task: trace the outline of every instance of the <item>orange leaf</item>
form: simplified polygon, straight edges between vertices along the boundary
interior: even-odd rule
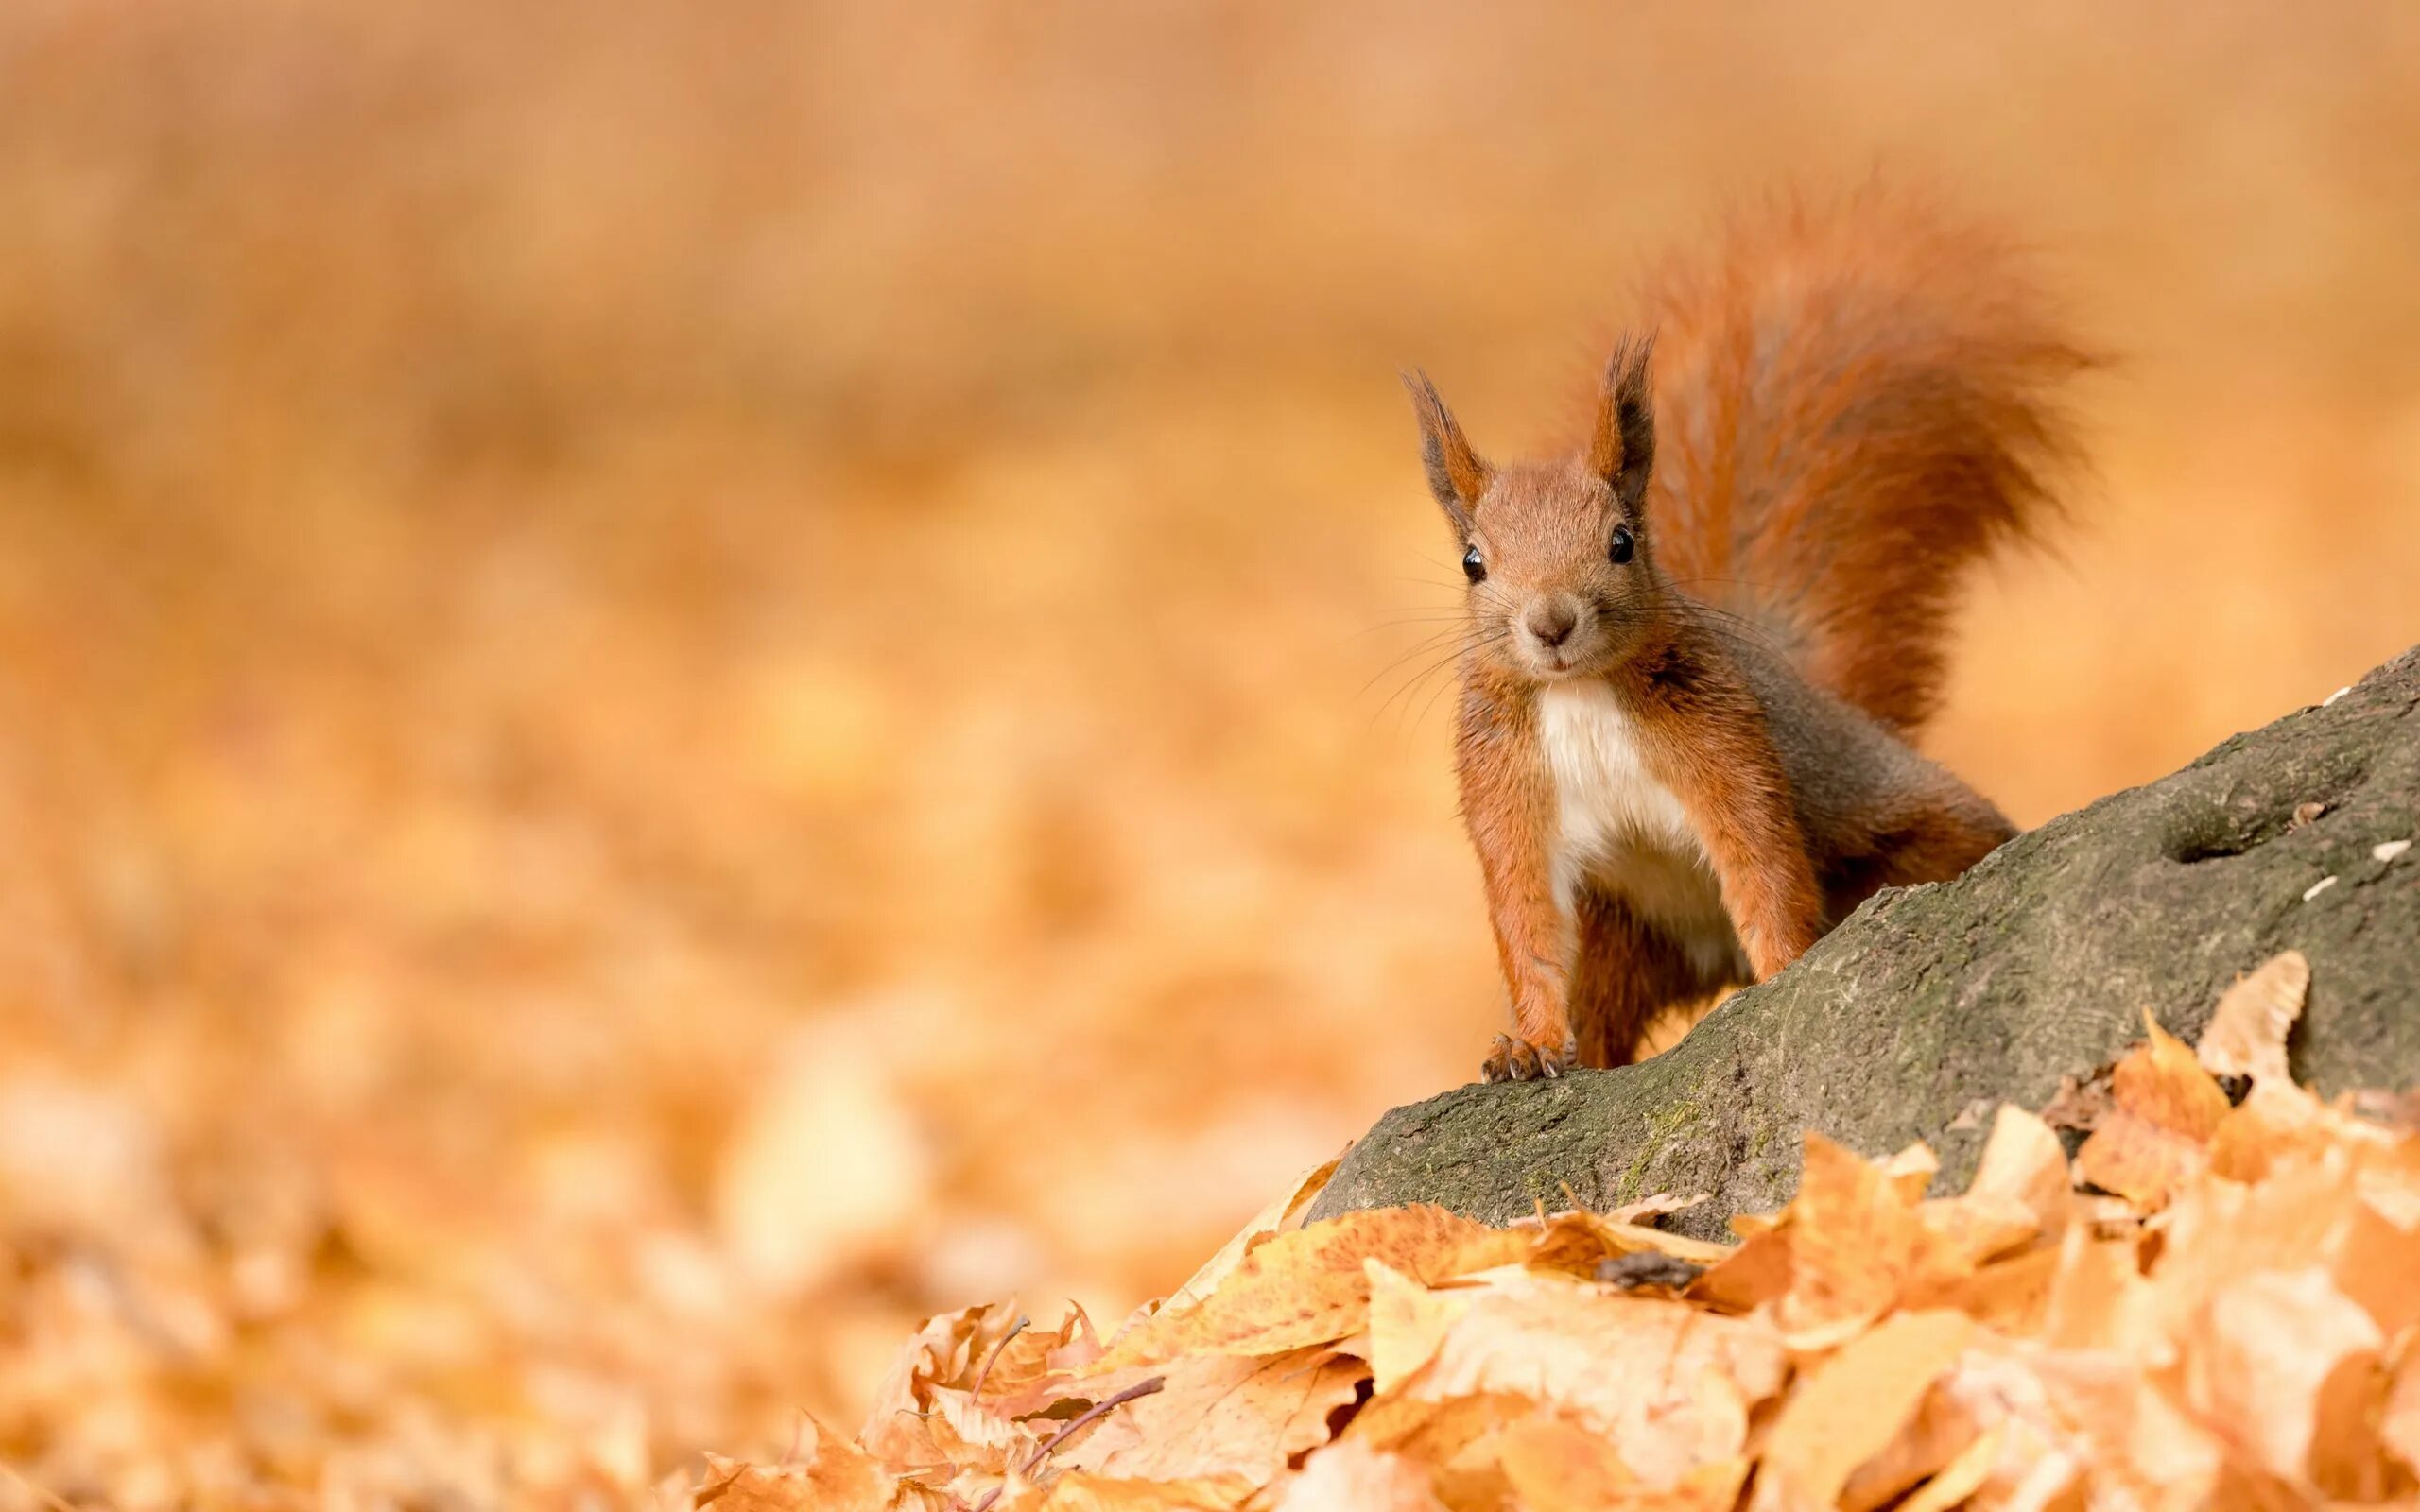
[[[1973,1339],[1977,1325],[1963,1314],[1945,1311],[1927,1311],[1895,1315],[1847,1345],[1821,1366],[1788,1397],[1767,1440],[1754,1505],[1760,1507],[1829,1506],[1836,1503],[1853,1471],[1884,1450],[1910,1421],[1929,1388]]]
[[[2420,1322],[2420,1231],[2391,1220],[2365,1197],[2355,1204],[2334,1261],[2333,1274],[2338,1288],[2367,1312],[2384,1335],[2393,1339]]]
[[[2031,1351],[2019,1356],[1991,1352],[1979,1345],[1965,1351],[1936,1389],[1943,1400],[1999,1440],[1995,1453],[1960,1455],[1961,1480],[1983,1471],[1975,1501],[1988,1506],[2079,1507],[2090,1504],[2206,1507],[2225,1467],[2221,1445],[2205,1430],[2177,1409],[2137,1362],[2107,1350]]]
[[[1740,1458],[1709,1464],[1691,1470],[1671,1486],[1658,1487],[1643,1482],[1623,1464],[1607,1435],[1551,1414],[1538,1413],[1508,1429],[1498,1439],[1497,1451],[1506,1477],[1523,1506],[1533,1512],[1593,1512],[1615,1506],[1645,1512],[1717,1512],[1736,1504],[1749,1464]]]
[[[2280,1159],[2317,1156],[2342,1137],[2340,1123],[2314,1096],[2286,1081],[2266,1078],[2256,1081],[2244,1102],[2232,1109],[2220,1124],[2208,1145],[2208,1169],[2231,1181],[2255,1182],[2264,1178]]]
[[[1384,1394],[1392,1392],[1434,1357],[1454,1326],[1467,1311],[1473,1297],[1467,1288],[1441,1294],[1373,1259],[1365,1263],[1370,1287],[1368,1355],[1375,1391]]]
[[[1986,1483],[2001,1454],[2006,1430],[1996,1424],[1978,1437],[1899,1504],[1897,1512],[1945,1512],[1968,1501]]]
[[[1744,1450],[1750,1411],[1778,1391],[1788,1372],[1783,1345],[1762,1322],[1714,1315],[1684,1302],[1616,1294],[1554,1274],[1508,1269],[1432,1295],[1427,1309],[1394,1307],[1373,1313],[1372,1351],[1375,1359],[1404,1362],[1379,1396],[1436,1401],[1484,1395],[1525,1395],[1598,1432],[1616,1435],[1624,1457],[1644,1483],[1670,1487],[1698,1467],[1737,1457]],[[1390,1334],[1407,1317],[1420,1335],[1408,1345]]]
[[[880,1461],[895,1469],[945,1462],[974,1464],[997,1471],[1033,1436],[991,1405],[978,1407],[965,1400],[965,1390],[1016,1324],[1013,1307],[983,1305],[933,1316],[904,1348],[876,1391],[858,1441]],[[959,1399],[947,1413],[938,1405],[944,1393]]]
[[[1410,1460],[1356,1442],[1341,1443],[1312,1456],[1301,1474],[1289,1481],[1275,1504],[1276,1512],[1445,1512],[1427,1471]]]
[[[1582,1276],[1591,1275],[1599,1260],[1646,1250],[1669,1255],[1702,1267],[1713,1266],[1732,1255],[1736,1246],[1689,1238],[1603,1214],[1576,1211],[1553,1214],[1535,1229],[1535,1248],[1526,1262],[1535,1267],[1557,1269]]]
[[[1094,1367],[1098,1371],[1165,1362],[1188,1353],[1268,1354],[1332,1342],[1360,1331],[1367,1322],[1370,1288],[1362,1263],[1373,1258],[1404,1274],[1436,1281],[1520,1259],[1533,1246],[1533,1237],[1488,1228],[1435,1206],[1356,1211],[1270,1239],[1250,1252],[1200,1304],[1184,1310],[1164,1310],[1127,1331]]]
[[[1787,1230],[1769,1227],[1746,1235],[1744,1242],[1695,1280],[1685,1295],[1690,1299],[1731,1313],[1748,1313],[1782,1296],[1790,1286],[1793,1271],[1792,1247]]]
[[[1920,1142],[1905,1147],[1878,1163],[1879,1169],[1905,1202],[1913,1203],[1923,1199],[1939,1169],[1939,1160],[1929,1147]]]
[[[2385,1446],[2402,1464],[2408,1472],[2420,1474],[2420,1349],[2407,1346],[2404,1356],[2396,1369],[2381,1415],[2379,1434]]]
[[[1806,1137],[1802,1185],[1780,1231],[1790,1248],[1790,1280],[1775,1306],[1775,1319],[1794,1349],[1831,1348],[1864,1329],[1900,1301],[1910,1286],[1919,1280],[1939,1281],[1963,1275],[1987,1256],[2030,1232],[2031,1219],[1929,1204],[1930,1215],[1915,1206],[1931,1162],[1904,1152],[1886,1162],[1871,1162],[1810,1130]]]
[[[2037,1334],[2043,1326],[2062,1259],[2059,1248],[2046,1246],[1993,1262],[1962,1278],[1936,1282],[1920,1289],[1923,1305],[1957,1310],[2004,1334],[2017,1336]]]
[[[749,1465],[707,1454],[707,1470],[693,1504],[724,1512],[877,1512],[890,1506],[894,1483],[865,1452],[837,1437],[810,1417],[804,1419],[798,1449],[784,1465],[773,1467]]]
[[[1491,1437],[1511,1423],[1535,1411],[1537,1404],[1530,1397],[1509,1393],[1481,1393],[1433,1400],[1381,1393],[1362,1408],[1340,1435],[1438,1466],[1455,1465],[1473,1444]]]
[[[1359,1360],[1317,1348],[1263,1358],[1205,1354],[1184,1357],[1161,1368],[1164,1389],[1128,1403],[1086,1434],[1070,1452],[1053,1452],[1054,1462],[1117,1477],[1167,1480],[1239,1477],[1257,1486],[1272,1480],[1293,1456],[1329,1441],[1329,1414],[1354,1400],[1369,1368]]]
[[[2310,978],[2309,963],[2299,951],[2288,951],[2273,957],[2231,986],[2222,996],[2195,1047],[2199,1062],[2213,1075],[2289,1080],[2286,1040],[2304,1005]]]
[[[1293,1226],[1326,1185],[1342,1160],[1340,1155],[1302,1174],[1288,1188],[1253,1217],[1184,1283],[1167,1298],[1162,1310],[1173,1311],[1190,1307],[1208,1296],[1255,1247]]]
[[[1996,1108],[1994,1125],[1966,1194],[1971,1197],[1997,1197],[2018,1202],[2031,1211],[2043,1232],[2055,1236],[2065,1228],[2073,1208],[2069,1161],[2058,1136],[2042,1118],[2007,1103]]]
[[[2040,1336],[2052,1347],[2080,1349],[2096,1348],[2130,1351],[2147,1345],[2154,1335],[2152,1290],[2141,1274],[2134,1239],[2099,1240],[2086,1226],[2077,1225],[2066,1232],[2045,1309]]]
[[[1004,1512],[1227,1512],[1242,1503],[1253,1487],[1240,1480],[1193,1480],[1161,1481],[1104,1477],[1073,1470],[1055,1477],[1046,1484],[1028,1487],[1005,1504]]]
[[[990,1356],[977,1355],[977,1363],[965,1381],[970,1389],[979,1380],[983,1407],[1003,1417],[1016,1418],[1046,1408],[1053,1400],[1090,1395],[1090,1387],[1074,1384],[1073,1379],[1089,1368],[1104,1350],[1081,1307],[1072,1307],[1056,1330],[1028,1328],[1004,1340]]]
[[[2113,1107],[2078,1153],[2078,1168],[2086,1180],[2148,1209],[2163,1206],[2204,1164],[2207,1143],[2229,1110],[2226,1097],[2184,1043],[2168,1035],[2146,1015],[2149,1040],[2124,1057],[2112,1074]]]
[[[2315,1267],[2294,1272],[2267,1272],[2250,1277],[2215,1296],[2184,1357],[2185,1396],[2198,1416],[2220,1431],[2255,1468],[2292,1484],[2314,1484],[2339,1499],[2372,1500],[2383,1494],[2375,1421],[2384,1395],[2380,1357],[2384,1341],[2368,1314],[2334,1288],[2325,1271]]]
[[[1903,1280],[1922,1238],[1922,1228],[1897,1180],[1881,1166],[1810,1130],[1806,1136],[1801,1188],[1785,1217],[1791,1271],[1789,1289],[1776,1302],[1776,1320],[1797,1348],[1825,1348],[1873,1323],[1897,1300]]]

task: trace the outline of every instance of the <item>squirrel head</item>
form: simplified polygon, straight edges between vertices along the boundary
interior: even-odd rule
[[[1431,488],[1456,536],[1467,579],[1472,657],[1541,683],[1602,672],[1634,654],[1663,619],[1667,589],[1653,566],[1644,503],[1653,460],[1654,428],[1649,373],[1652,341],[1624,340],[1608,365],[1586,452],[1564,460],[1493,466],[1479,457],[1425,374],[1405,375],[1421,426],[1424,457]]]

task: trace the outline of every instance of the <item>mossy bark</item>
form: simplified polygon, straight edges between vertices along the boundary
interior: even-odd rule
[[[1775,1209],[1795,1190],[1804,1131],[1812,1128],[1871,1155],[1925,1140],[1943,1157],[1940,1190],[1963,1187],[1996,1101],[2040,1108],[2067,1074],[2087,1075],[2139,1038],[2146,1010],[2177,1035],[2197,1035],[2224,987],[2280,950],[2301,949],[2313,968],[2308,1006],[2289,1048],[2296,1075],[2323,1091],[2420,1084],[2420,849],[2382,861],[2376,849],[2420,833],[2420,647],[2334,700],[2227,741],[2183,771],[2063,816],[2009,843],[1957,882],[1879,894],[1774,981],[1735,995],[1669,1053],[1637,1066],[1544,1082],[1465,1087],[1388,1113],[1348,1156],[1314,1213],[1426,1200],[1493,1221],[1565,1204],[1564,1189],[1598,1208],[1663,1191],[1713,1197],[1671,1220],[1682,1230],[1717,1237],[1734,1213]]]

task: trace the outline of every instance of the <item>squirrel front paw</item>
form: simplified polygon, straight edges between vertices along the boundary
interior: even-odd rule
[[[1481,1080],[1487,1083],[1558,1078],[1577,1063],[1577,1039],[1566,1039],[1561,1046],[1550,1048],[1499,1033],[1482,1065]]]

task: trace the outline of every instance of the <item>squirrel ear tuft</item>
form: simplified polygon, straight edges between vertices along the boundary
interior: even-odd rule
[[[1493,469],[1476,454],[1426,373],[1413,369],[1401,375],[1413,403],[1422,436],[1422,455],[1432,491],[1460,536],[1468,537],[1472,527],[1472,514],[1494,476]]]
[[[1588,457],[1590,471],[1612,488],[1625,512],[1634,517],[1639,514],[1653,460],[1655,438],[1650,369],[1654,339],[1652,335],[1625,339],[1616,347],[1606,371]]]

